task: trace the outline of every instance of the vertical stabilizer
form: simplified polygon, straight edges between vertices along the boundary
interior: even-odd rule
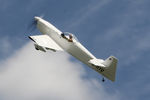
[[[116,71],[117,64],[118,60],[113,56],[111,56],[107,58],[102,64],[106,66],[105,69],[107,69],[103,72],[105,73],[102,73],[104,76],[112,81],[115,81]]]

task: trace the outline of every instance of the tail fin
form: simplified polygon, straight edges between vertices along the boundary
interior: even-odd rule
[[[106,68],[105,72],[101,74],[105,75],[104,76],[112,81],[115,81],[116,72],[117,62],[118,62],[117,58],[113,57],[115,56],[111,56],[107,58],[102,64],[106,66],[105,68]]]

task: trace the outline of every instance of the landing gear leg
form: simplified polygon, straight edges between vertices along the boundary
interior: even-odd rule
[[[40,50],[36,47],[35,48],[36,50]]]
[[[102,78],[102,82],[105,82],[105,80],[106,79]]]

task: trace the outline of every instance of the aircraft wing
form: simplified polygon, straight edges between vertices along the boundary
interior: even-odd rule
[[[30,39],[35,42],[35,47],[38,51],[39,50],[46,52],[46,50],[51,50],[56,52],[57,51],[64,51],[56,42],[47,35],[36,35],[34,36],[29,36]]]

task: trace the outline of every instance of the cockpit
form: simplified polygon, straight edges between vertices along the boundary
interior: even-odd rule
[[[65,39],[69,41],[67,42],[73,42],[74,40],[78,41],[79,40],[75,37],[76,36],[71,33],[67,32],[64,32],[60,35]]]

